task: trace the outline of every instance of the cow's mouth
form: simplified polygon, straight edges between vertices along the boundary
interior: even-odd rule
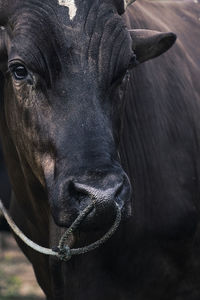
[[[65,232],[62,236],[59,243],[58,247],[54,248],[53,250],[58,253],[59,258],[64,261],[66,261],[70,260],[72,256],[77,255],[84,254],[88,252],[92,251],[96,249],[106,242],[115,232],[119,226],[121,221],[121,209],[117,203],[115,205],[115,210],[116,214],[115,219],[112,225],[106,233],[100,238],[92,243],[88,245],[77,248],[71,249],[68,245],[68,240],[74,233],[79,227],[81,223],[87,217],[89,213],[93,211],[95,207],[95,201],[92,202],[92,203],[85,208],[75,220],[72,224]]]
[[[69,260],[71,256],[85,253],[94,250],[106,242],[115,232],[119,226],[121,221],[121,216],[124,220],[131,215],[130,198],[131,187],[128,178],[124,173],[118,174],[114,173],[110,173],[100,181],[94,176],[94,180],[84,180],[84,177],[78,178],[70,177],[61,182],[59,186],[59,196],[55,201],[55,193],[54,195],[54,199],[50,199],[51,207],[51,211],[55,224],[62,229],[66,228],[65,232],[62,236],[55,250],[60,258],[65,261]],[[73,241],[71,245],[70,240]]]
[[[13,221],[4,207],[0,199],[0,210],[2,212],[8,223],[17,236],[28,246],[34,250],[40,253],[47,255],[55,256],[62,260],[62,261],[66,261],[70,260],[72,256],[86,253],[96,249],[106,242],[116,231],[120,223],[121,219],[121,210],[116,203],[116,216],[115,221],[109,230],[105,234],[102,238],[86,246],[78,248],[72,249],[68,246],[67,241],[68,237],[73,234],[83,220],[93,208],[95,203],[91,203],[77,218],[61,237],[58,247],[54,247],[53,249],[46,248],[39,245],[35,243],[26,236],[23,233],[16,225]]]

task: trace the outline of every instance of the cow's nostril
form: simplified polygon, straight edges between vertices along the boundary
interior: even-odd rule
[[[80,193],[77,188],[74,182],[73,181],[69,181],[68,185],[67,189],[68,187],[68,191],[67,191],[70,198],[76,199],[79,200],[79,197],[80,199],[83,193]]]
[[[76,203],[76,205],[80,206],[80,210],[83,205],[85,207],[90,199],[89,200],[89,195],[87,191],[88,190],[80,189],[79,189],[74,181],[69,181],[67,185],[67,192],[64,194],[67,194],[69,199],[74,199]],[[86,205],[83,204],[84,201]]]
[[[74,196],[76,192],[76,187],[75,189],[74,182],[73,181],[69,181],[68,186],[68,192],[70,197],[73,197]]]

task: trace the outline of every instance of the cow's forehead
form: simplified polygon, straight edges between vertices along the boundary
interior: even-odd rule
[[[41,74],[51,73],[53,74],[55,70],[69,74],[75,74],[87,71],[88,75],[101,77],[98,81],[103,83],[105,77],[109,83],[113,74],[123,73],[129,63],[129,60],[132,55],[132,50],[130,36],[122,19],[107,1],[90,0],[81,2],[74,0],[67,0],[45,1],[40,6],[32,5],[36,3],[31,0],[27,0],[26,4],[17,10],[11,21],[11,27],[13,31],[9,56],[10,61],[19,57],[31,69]],[[87,3],[87,8],[82,4]]]
[[[114,29],[119,26],[121,27],[123,22],[120,16],[116,12],[112,3],[112,1],[86,0],[46,0],[41,2],[41,6],[37,4],[42,0],[37,1],[33,0],[27,0],[25,4],[20,0],[18,9],[16,9],[14,14],[11,18],[11,28],[16,29],[20,28],[19,32],[26,31],[32,32],[34,28],[40,32],[45,31],[47,32],[61,30],[63,33],[63,39],[67,35],[74,38],[83,34],[83,32],[89,35],[97,30],[99,35],[106,29],[104,28],[111,26],[107,23],[112,23],[112,19],[116,19]]]
[[[101,12],[103,9],[103,13],[105,16],[105,6],[108,12],[111,10],[116,12],[116,8],[113,0],[100,0],[102,1],[96,0],[26,0],[26,3],[22,0],[16,0],[15,4],[15,8],[13,12],[18,14],[19,11],[30,11],[33,15],[35,11],[40,10],[40,14],[49,15],[51,19],[52,17],[57,16],[57,20],[62,23],[65,23],[65,25],[72,26],[76,25],[77,21],[80,23],[86,18],[90,15],[90,11],[97,11]],[[124,1],[126,0],[121,0]]]

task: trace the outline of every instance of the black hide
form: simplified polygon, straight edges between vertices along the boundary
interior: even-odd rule
[[[52,0],[11,1],[4,5],[0,0],[1,44],[1,71],[4,77],[0,115],[0,125],[3,149],[13,192],[9,210],[12,217],[25,234],[41,246],[50,247],[57,246],[63,232],[95,196],[97,201],[94,211],[88,216],[70,242],[73,248],[88,244],[98,239],[113,223],[115,216],[115,202],[122,208],[122,221],[119,229],[105,245],[91,253],[75,257],[66,263],[36,253],[17,239],[22,250],[32,263],[38,282],[49,300],[133,300],[197,300],[200,296],[200,254],[198,233],[199,219],[199,115],[200,111],[199,96],[200,92],[199,77],[199,5],[188,1],[176,2],[150,2],[141,0],[128,9],[122,18],[123,2],[106,0],[84,1],[75,0],[75,6],[68,8]],[[161,57],[143,64],[139,64],[157,56],[170,48],[176,39],[173,33],[158,34],[153,32],[153,38],[136,41],[136,36],[127,29],[139,29],[178,33],[178,41],[175,47]]]

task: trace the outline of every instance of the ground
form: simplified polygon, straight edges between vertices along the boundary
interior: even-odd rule
[[[23,253],[19,249],[14,239],[11,234],[5,233],[0,232],[0,300],[44,300],[45,298],[35,279],[31,264],[27,260]]]

